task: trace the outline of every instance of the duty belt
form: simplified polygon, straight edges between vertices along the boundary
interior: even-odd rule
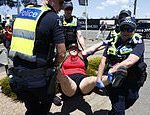
[[[12,72],[13,70],[14,74],[20,77],[32,76],[36,76],[43,75],[48,76],[53,73],[51,72],[54,72],[54,69],[50,68],[42,68],[32,69],[28,69],[20,67],[16,67],[14,68],[13,68]]]

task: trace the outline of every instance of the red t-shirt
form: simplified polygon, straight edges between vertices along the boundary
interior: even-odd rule
[[[62,65],[62,73],[65,75],[80,74],[85,75],[86,73],[85,68],[85,64],[83,60],[78,56],[71,56],[69,55]]]

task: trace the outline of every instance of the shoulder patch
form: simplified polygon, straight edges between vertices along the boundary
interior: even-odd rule
[[[62,26],[62,21],[59,19],[57,19],[58,25],[62,27],[63,25]]]

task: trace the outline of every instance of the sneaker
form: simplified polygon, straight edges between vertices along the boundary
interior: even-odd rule
[[[102,95],[102,96],[106,94],[105,93],[104,91],[99,89],[98,87],[93,87],[95,88],[91,91],[97,94]]]

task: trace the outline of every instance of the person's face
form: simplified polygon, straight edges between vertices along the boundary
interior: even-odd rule
[[[132,27],[127,25],[123,25],[125,26],[120,27],[121,35],[121,39],[122,37],[123,41],[125,41],[131,38],[133,35],[135,31],[136,30]]]
[[[77,56],[78,52],[79,52],[77,48],[73,47],[69,49],[69,51],[70,55],[75,56]]]
[[[70,7],[69,7],[65,9],[64,10],[64,11],[66,18],[70,18],[72,15],[72,10],[74,10]]]

